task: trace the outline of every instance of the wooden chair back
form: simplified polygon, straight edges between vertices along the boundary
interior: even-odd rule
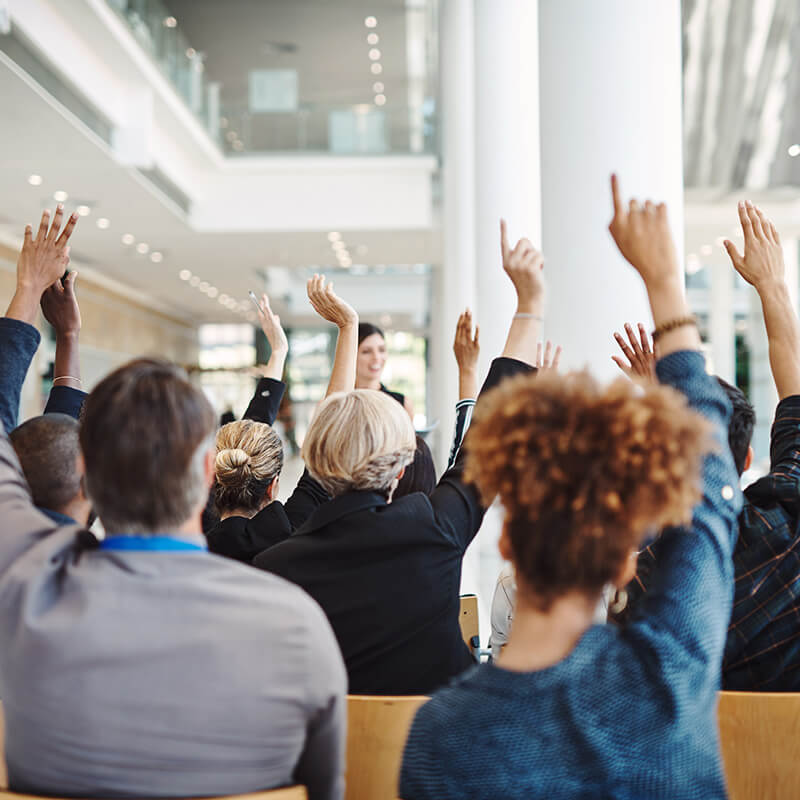
[[[348,699],[348,726],[345,800],[395,800],[398,796],[398,781],[403,752],[409,729],[416,711],[430,698],[423,696],[368,696],[350,695]]]
[[[474,645],[473,637],[479,637],[478,597],[474,594],[460,595],[460,614],[459,618],[463,641],[472,649]]]
[[[719,694],[718,715],[722,753],[730,800],[779,800],[800,795],[800,693],[723,692]]]

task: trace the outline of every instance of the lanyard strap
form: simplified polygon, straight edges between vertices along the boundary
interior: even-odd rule
[[[185,540],[166,536],[137,536],[118,535],[105,538],[99,544],[100,550],[132,551],[207,551],[207,548],[202,545]]]

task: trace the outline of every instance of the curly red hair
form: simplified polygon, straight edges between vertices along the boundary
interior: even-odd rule
[[[673,389],[654,385],[643,387],[622,378],[604,387],[584,371],[563,375],[519,376],[505,381],[478,404],[468,440],[466,479],[474,483],[488,505],[498,494],[506,513],[505,526],[517,572],[543,609],[549,608],[555,598],[573,589],[593,595],[618,576],[629,551],[637,547],[647,532],[690,522],[692,509],[700,499],[700,467],[703,456],[714,448],[709,422],[688,407],[685,397]]]

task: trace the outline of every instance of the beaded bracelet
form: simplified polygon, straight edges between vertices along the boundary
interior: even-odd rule
[[[697,325],[697,319],[692,315],[689,316],[678,318],[659,325],[651,334],[654,343],[655,342],[664,335],[675,330],[688,325]]]

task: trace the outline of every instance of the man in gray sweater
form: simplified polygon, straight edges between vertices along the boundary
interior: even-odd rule
[[[302,590],[277,577],[207,552],[200,521],[213,471],[215,416],[204,395],[190,384],[181,370],[161,360],[141,359],[119,369],[99,384],[86,401],[81,430],[87,491],[109,535],[100,543],[77,525],[58,526],[34,507],[19,463],[0,424],[0,688],[7,729],[6,753],[10,787],[17,792],[91,797],[202,796],[248,792],[296,783],[305,784],[313,800],[339,800],[343,795],[346,677],[338,647],[324,613]],[[64,238],[59,236],[60,210],[49,230],[46,219],[35,240],[28,230],[18,265],[17,290],[7,316],[26,326],[33,322],[42,292],[59,278],[65,268]]]

